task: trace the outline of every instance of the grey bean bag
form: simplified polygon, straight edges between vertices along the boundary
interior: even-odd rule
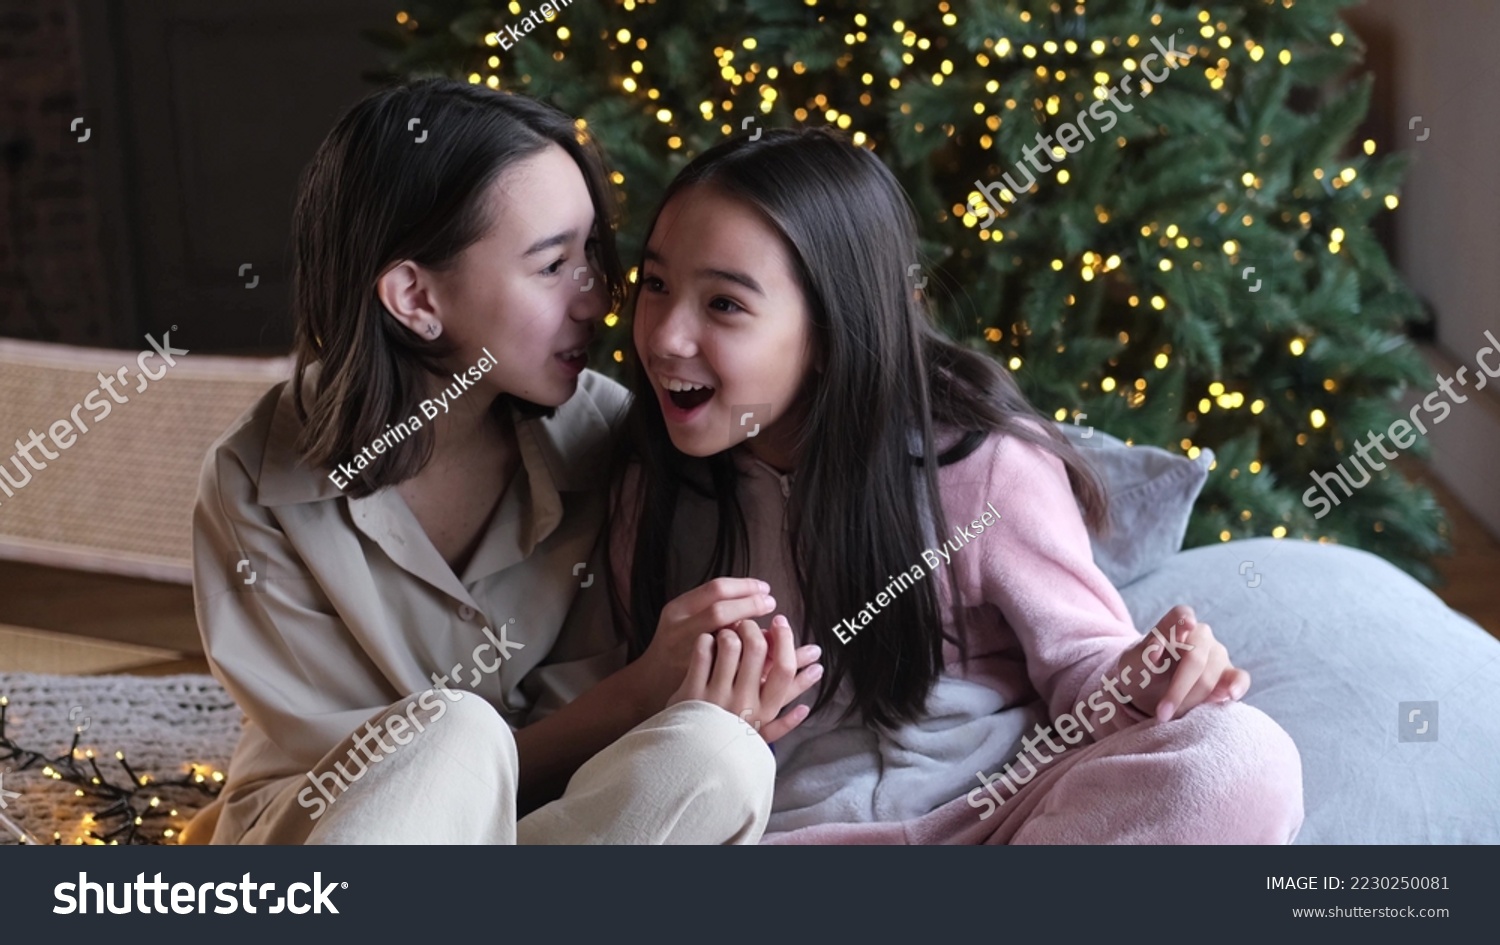
[[[1112,535],[1094,543],[1095,559],[1117,585],[1138,627],[1145,629],[1177,603],[1190,604],[1253,679],[1246,701],[1267,713],[1288,731],[1300,749],[1304,775],[1305,820],[1297,844],[1377,844],[1500,843],[1500,642],[1447,606],[1425,586],[1375,555],[1336,545],[1273,538],[1237,541],[1178,552],[1189,513],[1213,456],[1206,450],[1196,462],[1150,447],[1128,447],[1104,433],[1060,425],[1096,466],[1111,494]]]

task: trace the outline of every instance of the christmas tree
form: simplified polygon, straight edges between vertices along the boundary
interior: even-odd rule
[[[1431,583],[1430,557],[1446,549],[1444,516],[1433,497],[1389,466],[1322,519],[1302,501],[1311,476],[1347,460],[1357,442],[1399,417],[1393,395],[1405,385],[1430,383],[1403,330],[1421,311],[1370,230],[1374,215],[1397,208],[1404,160],[1352,139],[1369,106],[1370,77],[1347,78],[1361,63],[1361,47],[1336,16],[1348,0],[1247,0],[1188,4],[1174,0],[977,0],[960,4],[927,0],[709,0],[679,3],[612,0],[529,6],[495,0],[428,0],[414,3],[374,38],[390,49],[394,76],[441,74],[541,97],[578,118],[578,128],[606,146],[622,205],[621,250],[636,259],[650,214],[666,184],[689,158],[727,136],[766,127],[832,124],[885,160],[912,196],[922,226],[925,284],[949,333],[1007,364],[1032,402],[1049,414],[1194,456],[1209,446],[1217,456],[1189,530],[1188,545],[1261,535],[1342,542],[1373,551]],[[603,340],[617,363],[628,340],[613,313]]]

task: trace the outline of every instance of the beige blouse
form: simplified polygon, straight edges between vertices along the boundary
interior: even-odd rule
[[[522,463],[462,575],[452,572],[397,491],[389,487],[363,499],[350,499],[321,471],[302,465],[294,446],[301,430],[288,381],[271,390],[211,448],[203,466],[194,523],[194,586],[197,618],[211,667],[246,715],[245,727],[230,766],[217,835],[220,842],[237,840],[290,777],[300,777],[366,719],[403,697],[441,685],[472,690],[488,699],[514,728],[548,714],[624,664],[624,650],[612,629],[601,561],[610,438],[629,401],[625,389],[599,374],[584,372],[577,393],[549,419],[515,419]]]

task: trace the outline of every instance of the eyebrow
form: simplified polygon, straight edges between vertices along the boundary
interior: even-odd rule
[[[767,296],[765,292],[756,280],[744,273],[738,271],[713,268],[698,269],[695,275],[700,276],[706,276],[731,282],[738,284],[763,297]],[[644,259],[649,262],[654,262],[665,265],[665,261],[657,251],[646,248],[644,255]]]
[[[523,258],[534,255],[559,246],[565,245],[575,239],[578,231],[574,228],[540,240],[531,245],[523,254]]]

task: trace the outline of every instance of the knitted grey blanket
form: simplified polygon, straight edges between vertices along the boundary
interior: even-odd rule
[[[206,674],[159,677],[116,676],[63,676],[0,672],[0,697],[7,699],[0,762],[0,843],[17,843],[16,827],[40,843],[154,842],[172,844],[194,812],[212,800],[208,788],[216,790],[239,735],[242,714],[216,680]],[[88,782],[82,785],[60,778],[76,733],[78,741],[73,760]],[[135,791],[129,799],[115,796],[110,787]],[[127,814],[122,799],[137,813]]]

